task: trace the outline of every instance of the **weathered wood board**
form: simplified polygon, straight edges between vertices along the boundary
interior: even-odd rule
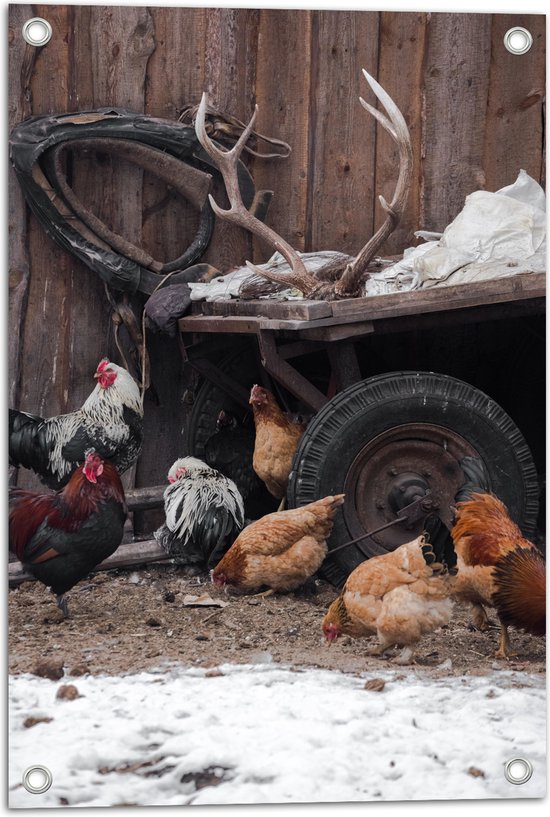
[[[545,273],[526,273],[482,282],[424,289],[409,292],[350,299],[330,302],[260,300],[256,301],[233,300],[209,303],[199,302],[195,304],[193,315],[180,319],[179,324],[181,331],[253,331],[267,329],[301,330],[360,321],[374,321],[408,315],[412,316],[435,312],[446,312],[474,307],[535,299],[543,300],[545,296]]]

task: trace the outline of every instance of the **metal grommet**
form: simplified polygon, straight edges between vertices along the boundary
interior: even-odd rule
[[[533,773],[533,768],[530,762],[524,758],[519,757],[510,759],[505,765],[504,774],[509,783],[516,785],[520,785],[527,782],[531,777]]]
[[[533,43],[533,38],[530,32],[522,26],[515,26],[507,31],[503,39],[506,49],[511,53],[515,55],[520,55],[526,53],[531,47]]]
[[[53,31],[52,32],[52,27],[48,21],[39,17],[29,19],[25,22],[22,28],[22,36],[28,44],[35,46],[43,46],[51,39]]]
[[[52,774],[47,767],[39,765],[28,767],[22,776],[22,783],[24,787],[29,793],[36,794],[40,794],[45,792],[51,787],[53,780]]]

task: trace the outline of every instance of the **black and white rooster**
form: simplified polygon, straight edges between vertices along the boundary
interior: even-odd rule
[[[170,556],[180,564],[193,565],[202,569],[211,569],[217,564],[244,526],[244,507],[242,497],[233,481],[197,458],[185,457],[175,461],[168,474],[169,485],[164,492],[164,506],[166,521],[154,534],[156,539]]]
[[[99,364],[94,376],[98,383],[81,408],[76,411],[47,419],[14,409],[9,409],[9,456],[11,465],[32,469],[49,488],[58,489],[66,485],[75,469],[85,461],[85,452],[92,447],[102,459],[110,460],[121,474],[136,460],[141,450],[143,435],[143,412],[138,385],[125,369],[104,358]]]

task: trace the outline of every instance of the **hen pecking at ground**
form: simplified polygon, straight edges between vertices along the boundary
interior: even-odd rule
[[[344,501],[344,494],[329,496],[299,508],[271,513],[245,528],[213,571],[212,580],[217,586],[227,586],[238,592],[254,592],[265,586],[272,592],[293,590],[301,586],[318,570],[327,553],[327,540],[332,530],[334,514]]]
[[[329,607],[322,625],[325,637],[329,644],[344,634],[354,637],[377,635],[379,644],[368,652],[372,655],[381,655],[394,646],[403,647],[402,651],[393,659],[394,663],[407,664],[413,660],[415,647],[424,635],[448,623],[451,619],[453,604],[450,598],[450,570],[454,568],[455,558],[451,543],[439,538],[437,553],[423,535],[387,554],[375,556],[359,564],[348,578],[339,596]]]

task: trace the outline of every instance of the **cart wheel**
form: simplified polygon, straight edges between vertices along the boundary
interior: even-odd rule
[[[210,381],[204,380],[196,394],[189,420],[184,429],[184,438],[185,450],[194,456],[204,459],[206,441],[215,433],[217,419],[221,409],[230,412],[253,427],[254,423],[251,411],[247,411],[219,387]],[[251,348],[247,346],[238,345],[236,349],[216,363],[220,369],[237,383],[249,389],[258,381],[257,361]]]
[[[197,391],[189,421],[185,428],[185,450],[204,461],[206,441],[215,433],[218,415],[222,409],[234,415],[246,427],[254,429],[254,421],[252,411],[244,407],[230,397],[227,393],[210,381],[205,380]],[[248,389],[259,381],[259,374],[257,358],[249,345],[239,344],[238,348],[217,362],[218,367],[234,381]],[[247,518],[256,519],[277,509],[279,501],[270,495],[266,488],[259,481],[260,487],[245,499],[245,514]],[[239,455],[251,463],[253,457],[254,445],[252,436],[249,448],[244,446],[243,438],[238,439]],[[220,464],[219,469],[224,473],[224,468]]]
[[[361,541],[361,551],[354,544],[331,555],[329,550],[397,518],[399,510],[429,490],[436,511],[447,525],[451,524],[453,499],[465,478],[460,464],[464,457],[479,457],[487,475],[490,490],[500,497],[527,537],[535,531],[538,506],[537,476],[530,452],[521,433],[504,410],[486,395],[469,384],[444,375],[420,372],[397,372],[374,377],[355,384],[332,399],[313,419],[299,445],[289,483],[288,498],[289,507],[298,507],[327,495],[345,492],[346,498],[342,513],[337,515],[323,569],[324,577],[340,587],[351,571],[368,556],[387,552],[416,537],[422,530],[422,520],[405,530],[400,524]]]

